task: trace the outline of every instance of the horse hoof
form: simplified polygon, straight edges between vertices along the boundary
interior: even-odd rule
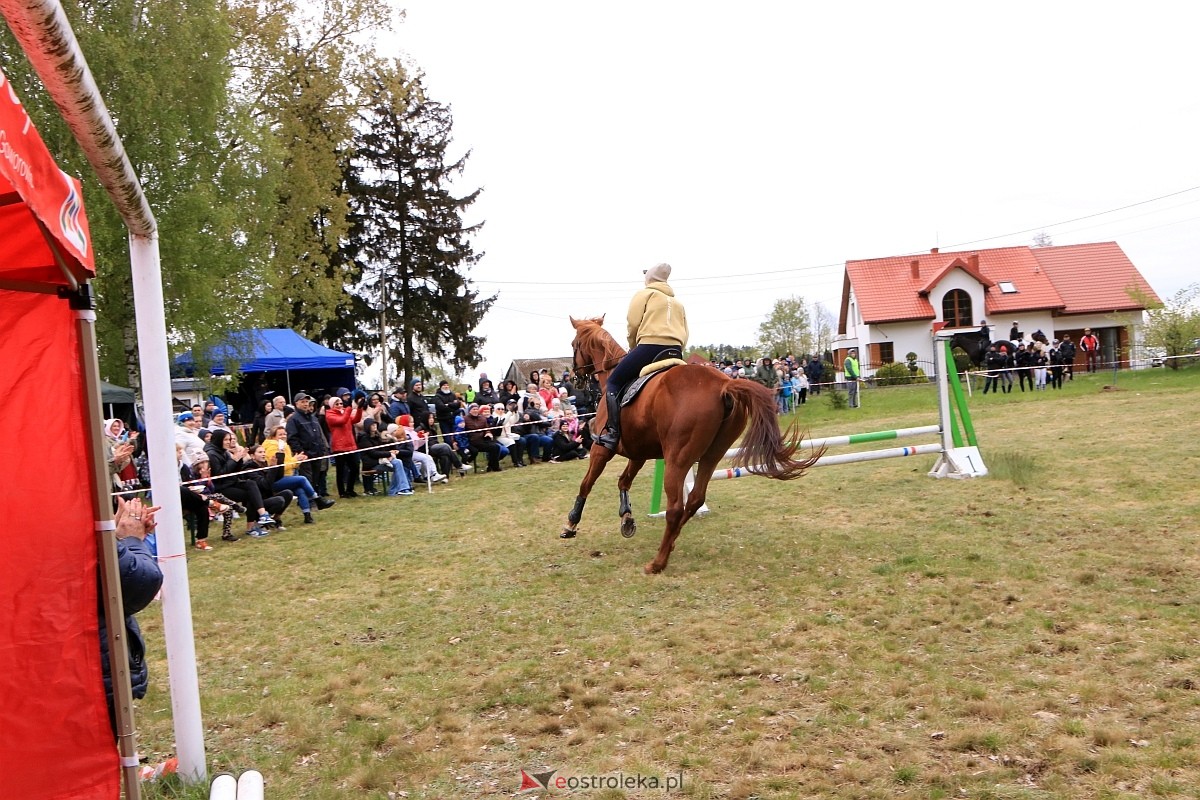
[[[626,518],[622,521],[621,534],[624,538],[632,538],[636,533],[637,529],[635,519],[631,518]]]
[[[648,562],[644,567],[644,573],[648,575],[659,574],[662,570],[655,565],[654,562]]]
[[[577,531],[572,530],[565,528],[560,534],[560,539],[571,539],[576,537]]]

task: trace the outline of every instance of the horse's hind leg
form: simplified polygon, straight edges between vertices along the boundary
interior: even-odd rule
[[[575,537],[577,533],[577,527],[582,517],[583,510],[588,496],[596,481],[615,453],[601,446],[594,446],[591,450],[588,469],[581,483],[577,497],[567,519],[567,523],[559,537],[566,539]]]
[[[647,574],[656,574],[662,572],[666,567],[677,538],[686,519],[683,494],[684,490],[684,478],[691,464],[674,464],[668,460],[665,468],[664,487],[667,498],[666,525],[659,550],[654,560],[645,565],[644,570]]]
[[[706,492],[717,462],[711,464],[701,461],[698,466],[698,471],[693,485],[687,496],[684,512],[683,524],[690,520],[706,502]]]
[[[636,476],[645,463],[645,460],[629,460],[618,481],[620,505],[619,514],[622,519],[621,532],[623,537],[630,538],[636,534],[636,522],[632,512],[629,496],[629,491]]]

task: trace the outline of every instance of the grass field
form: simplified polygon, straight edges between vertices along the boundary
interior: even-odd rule
[[[971,405],[990,477],[968,482],[927,478],[932,456],[819,469],[791,484],[751,478],[712,484],[709,515],[686,526],[666,574],[648,577],[640,569],[657,547],[663,523],[645,518],[650,492],[649,469],[633,488],[640,533],[628,541],[617,534],[615,468],[599,482],[575,541],[556,538],[585,467],[577,462],[467,477],[429,495],[344,501],[310,525],[188,557],[211,772],[260,769],[270,798],[514,796],[524,770],[569,778],[682,779],[670,794],[692,798],[1091,798],[1200,797],[1200,489],[1200,370],[1121,373],[1117,391],[1101,391],[1113,376],[1080,376],[1062,392],[975,397]],[[862,409],[834,411],[819,397],[800,414],[814,436],[935,423],[933,389],[906,387],[864,392]],[[142,615],[152,655],[152,691],[139,707],[141,749],[157,762],[173,751],[161,618],[154,607]],[[663,797],[664,788],[580,789],[580,797]],[[207,797],[169,782],[154,790],[158,796]]]

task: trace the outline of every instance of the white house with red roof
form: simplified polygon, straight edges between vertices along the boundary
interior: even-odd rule
[[[1007,340],[1014,324],[1027,342],[1034,331],[1042,331],[1051,341],[1069,336],[1077,344],[1087,328],[1100,339],[1102,363],[1128,359],[1130,345],[1141,345],[1145,304],[1159,302],[1156,294],[1115,241],[1054,247],[1015,247],[944,253],[935,248],[927,254],[847,261],[834,356],[838,369],[850,349],[856,348],[867,376],[882,364],[904,360],[908,352],[916,352],[919,362],[933,362],[932,331],[978,332],[986,320],[992,340]]]

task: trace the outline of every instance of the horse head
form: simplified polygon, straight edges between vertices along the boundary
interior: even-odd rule
[[[597,318],[576,319],[569,317],[576,334],[571,344],[573,352],[573,380],[578,389],[585,387],[589,377],[593,374],[606,371],[612,368],[624,353],[603,327],[604,315]]]

